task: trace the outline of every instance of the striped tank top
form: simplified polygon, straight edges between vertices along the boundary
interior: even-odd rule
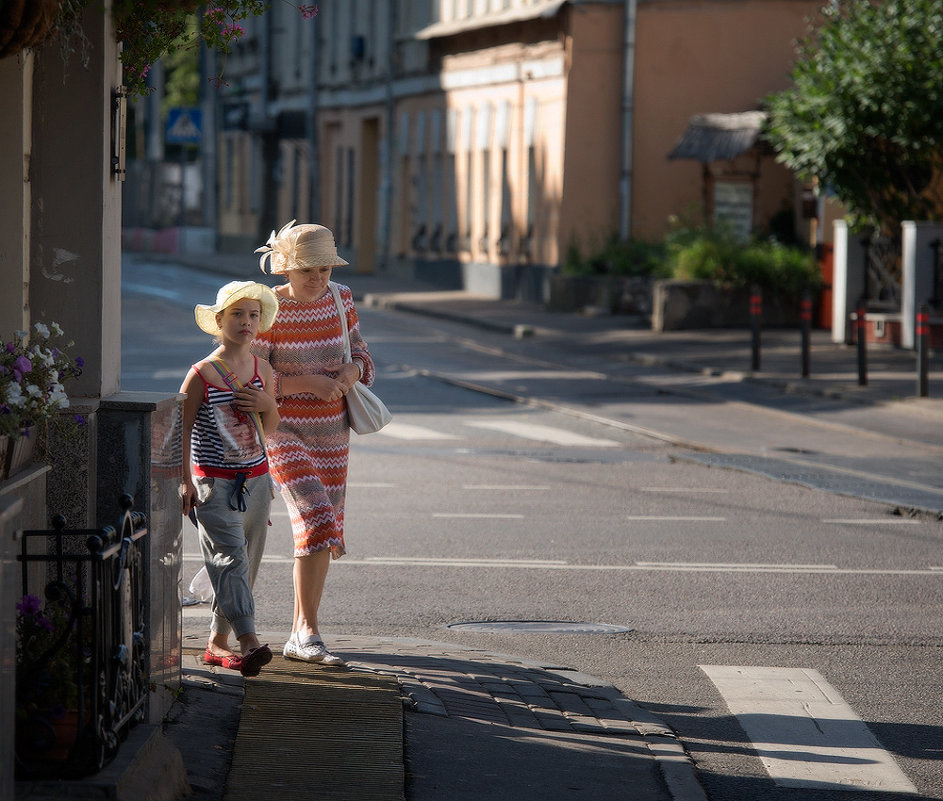
[[[223,389],[215,386],[199,375],[204,384],[204,398],[198,411],[191,435],[191,456],[193,464],[193,473],[198,476],[225,478],[234,478],[237,473],[245,473],[248,478],[268,473],[268,464],[265,451],[251,417],[234,407],[234,394],[229,388]],[[256,371],[250,384],[260,389],[265,387],[258,374],[256,360]]]

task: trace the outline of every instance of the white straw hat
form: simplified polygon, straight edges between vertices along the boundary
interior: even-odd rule
[[[282,274],[294,269],[348,265],[349,263],[338,255],[333,234],[327,227],[317,224],[303,224],[296,226],[293,219],[277,233],[273,230],[265,246],[255,249],[260,255],[260,270],[266,272],[266,261],[269,260],[269,272],[273,274]]]
[[[259,301],[261,306],[261,318],[258,332],[265,332],[271,328],[278,310],[278,298],[272,289],[265,285],[250,281],[233,281],[219,288],[216,302],[213,306],[199,304],[195,308],[195,318],[198,326],[208,334],[215,335],[219,333],[220,327],[216,320],[216,316],[238,300],[251,299]]]

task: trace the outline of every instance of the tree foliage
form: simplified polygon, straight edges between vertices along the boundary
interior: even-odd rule
[[[764,135],[777,152],[777,159],[805,179],[815,178],[833,191],[850,212],[853,228],[895,234],[902,219],[922,220],[943,217],[943,19],[943,4],[938,0],[833,0],[823,9],[821,22],[798,46],[792,87],[767,98],[769,117]]]

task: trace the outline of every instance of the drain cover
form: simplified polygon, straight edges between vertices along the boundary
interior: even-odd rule
[[[582,634],[607,634],[631,632],[633,629],[627,627],[608,624],[580,622],[556,621],[522,621],[509,620],[505,621],[490,621],[470,622],[449,624],[447,627],[451,629],[480,632],[501,633],[559,633]]]

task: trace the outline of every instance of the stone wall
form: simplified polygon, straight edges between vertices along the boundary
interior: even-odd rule
[[[653,283],[651,325],[653,331],[749,327],[751,323],[750,314],[750,292],[744,289],[732,290],[721,288],[708,281],[659,280]],[[776,297],[763,297],[761,322],[764,327],[795,327],[799,326],[800,312],[799,304],[792,304]]]

